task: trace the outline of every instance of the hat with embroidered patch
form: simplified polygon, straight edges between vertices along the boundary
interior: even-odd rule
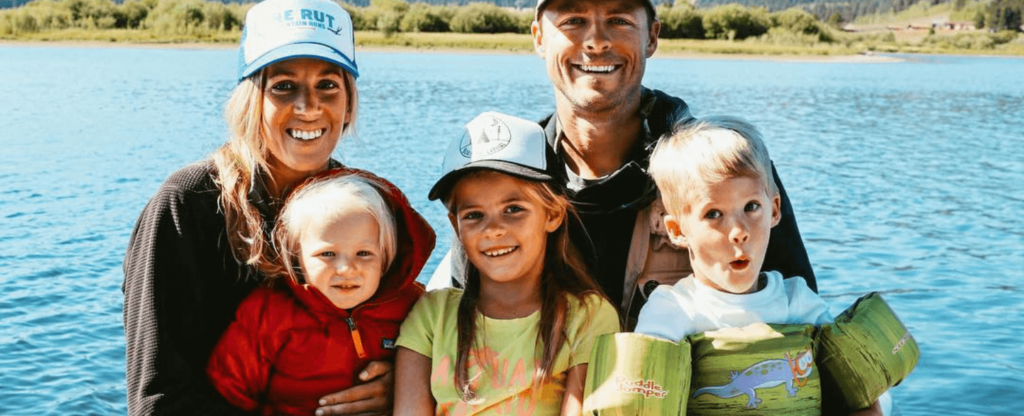
[[[247,12],[239,51],[238,68],[238,82],[270,64],[288,59],[305,57],[320,59],[337,65],[358,78],[358,68],[355,61],[353,28],[351,17],[339,4],[329,0],[266,0],[255,5]]]
[[[541,13],[544,7],[552,2],[549,0],[538,0],[535,13],[535,20],[539,22],[540,20]],[[643,3],[644,7],[650,12],[652,16],[656,17],[656,9],[652,1],[653,0],[644,0]],[[573,3],[581,3],[584,1],[576,1]]]
[[[446,197],[458,178],[468,171],[479,169],[490,169],[529,180],[544,181],[553,179],[547,172],[546,145],[546,136],[542,127],[534,122],[495,112],[484,112],[466,124],[463,135],[459,139],[452,141],[445,155],[442,167],[442,176],[429,192],[429,199],[434,200]]]

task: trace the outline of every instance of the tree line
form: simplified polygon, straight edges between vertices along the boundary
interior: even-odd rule
[[[213,32],[239,31],[246,12],[252,4],[197,0],[128,0],[119,4],[111,0],[34,0],[20,7],[0,11],[0,35],[12,35],[74,28],[87,29],[142,29],[152,31],[159,35],[192,35]],[[370,0],[365,8],[342,2],[352,17],[355,30],[379,31],[385,34],[427,32],[486,33],[529,33],[534,14],[533,8],[505,8],[489,3],[471,3],[464,6],[434,5],[423,2],[410,3],[404,0]],[[772,13],[763,8],[750,8],[734,4],[699,11],[687,2],[672,6],[665,4],[658,6],[663,38],[718,39],[736,40],[763,35],[773,30],[811,36],[818,40],[827,40],[828,36],[820,21],[805,11],[793,9]]]
[[[20,7],[0,11],[0,36],[74,28],[87,29],[146,29],[157,35],[197,35],[239,31],[246,12],[253,3],[248,4],[198,0],[128,0],[119,4],[111,0],[34,0]],[[834,15],[826,22],[803,8],[795,7],[773,12],[765,7],[749,7],[734,3],[720,5],[707,9],[700,9],[682,0],[673,5],[661,4],[657,7],[662,26],[661,38],[712,39],[740,40],[755,37],[766,37],[772,39],[788,39],[790,43],[808,44],[833,41],[836,35],[835,25],[842,20]],[[399,33],[434,32],[479,33],[529,33],[534,14],[533,7],[519,8],[500,7],[490,3],[471,3],[464,6],[440,5],[402,0],[369,0],[369,4],[364,7],[341,3],[352,16],[355,30],[383,32],[387,36]],[[1019,30],[1023,0],[990,0],[984,22],[989,28]]]

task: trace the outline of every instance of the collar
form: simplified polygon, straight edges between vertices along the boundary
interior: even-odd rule
[[[647,173],[647,169],[650,152],[656,143],[657,137],[652,137],[648,120],[657,103],[657,97],[651,89],[643,88],[638,114],[643,120],[643,128],[625,164],[614,172],[601,178],[584,181],[583,186],[570,189],[567,185],[569,180],[568,169],[561,155],[560,146],[565,134],[555,113],[547,124],[545,130],[550,148],[555,153],[549,164],[549,173],[560,181],[561,185],[566,186],[576,209],[580,214],[599,213],[611,213],[626,209],[637,210],[646,206],[657,197],[657,189]]]
[[[657,102],[657,96],[649,89],[645,87],[641,87],[641,98],[638,113],[642,120],[643,130],[637,139],[634,148],[629,157],[629,161],[633,161],[644,160],[656,143],[656,138],[652,138],[651,132],[648,120]],[[548,142],[550,146],[559,157],[558,159],[561,163],[561,143],[565,138],[564,131],[558,118],[557,111],[552,115],[551,122],[548,123],[546,130]]]

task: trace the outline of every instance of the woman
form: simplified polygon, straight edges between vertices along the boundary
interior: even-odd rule
[[[268,0],[253,7],[247,14],[240,50],[239,82],[226,107],[226,118],[233,137],[207,160],[186,167],[172,175],[145,207],[135,226],[124,261],[124,316],[127,356],[127,390],[129,414],[241,414],[218,395],[207,380],[204,371],[212,348],[233,318],[238,303],[259,283],[275,256],[268,237],[285,194],[294,185],[315,173],[341,164],[329,158],[341,137],[353,130],[357,106],[356,75],[351,17],[331,0]],[[388,411],[392,397],[393,374],[391,363],[373,362],[359,375],[364,384],[324,397],[317,414],[376,413]]]

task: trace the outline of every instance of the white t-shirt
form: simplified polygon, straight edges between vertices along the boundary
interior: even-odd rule
[[[766,272],[767,284],[761,291],[747,294],[735,294],[719,291],[698,282],[692,276],[680,280],[674,285],[662,285],[655,289],[640,312],[637,325],[634,332],[646,334],[678,342],[691,334],[731,327],[743,327],[753,323],[782,324],[810,324],[819,325],[833,322],[827,303],[808,287],[804,279],[797,277],[785,279],[777,271]]]

